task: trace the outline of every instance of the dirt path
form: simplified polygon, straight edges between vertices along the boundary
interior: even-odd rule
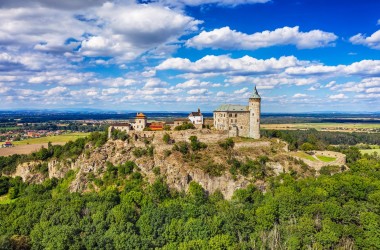
[[[0,156],[8,156],[14,154],[29,154],[33,152],[37,151],[43,146],[47,148],[48,144],[49,143],[39,143],[41,144],[22,145],[9,148],[0,148]],[[65,143],[63,143],[53,143],[53,145],[61,145]]]

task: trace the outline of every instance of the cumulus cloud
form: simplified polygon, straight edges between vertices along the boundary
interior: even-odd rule
[[[330,86],[330,89],[335,91],[346,92],[363,92],[370,93],[377,92],[377,91],[380,86],[380,77],[374,77],[370,78],[365,78],[358,82],[352,81],[341,84],[334,84]]]
[[[363,45],[369,47],[373,49],[380,49],[380,30],[379,30],[375,32],[370,36],[368,36],[368,37],[363,34],[360,33],[356,35],[351,37],[349,40],[351,43],[358,45]]]
[[[179,6],[197,6],[209,4],[215,4],[221,6],[235,6],[245,4],[249,4],[266,3],[271,1],[269,0],[155,0],[155,2],[159,2],[164,4],[166,5],[178,7]]]
[[[202,89],[193,89],[188,91],[187,93],[191,95],[202,95],[208,92],[208,90],[204,88]]]
[[[169,85],[165,82],[157,78],[152,78],[147,80],[145,86],[144,84],[144,88],[161,88]]]
[[[272,46],[285,45],[294,45],[300,49],[310,49],[320,47],[332,46],[334,41],[338,38],[335,34],[318,30],[313,30],[306,32],[300,32],[298,26],[294,27],[287,27],[279,28],[273,31],[265,31],[252,34],[247,34],[233,30],[228,27],[224,27],[207,32],[208,31],[203,31],[198,35],[192,38],[186,42],[186,46],[200,49],[204,48],[223,49],[229,50],[230,49],[236,49],[253,50]]]
[[[196,31],[202,22],[184,14],[183,12],[165,7],[161,5],[127,3],[115,3],[107,2],[101,5],[102,1],[94,1],[94,7],[88,6],[84,9],[63,10],[59,7],[55,8],[51,7],[46,0],[23,6],[14,7],[7,5],[0,9],[0,22],[4,25],[0,25],[0,45],[12,47],[20,47],[24,50],[29,50],[53,53],[70,53],[76,55],[92,57],[104,56],[109,57],[116,57],[115,62],[129,61],[147,52],[152,56],[165,56],[176,50],[179,46],[168,43],[177,42],[179,37],[189,32]],[[77,1],[69,0],[67,4],[84,6],[85,1]]]
[[[339,99],[337,100],[342,99],[346,99],[347,97],[347,96],[341,93],[342,94],[330,95],[329,98],[332,99],[336,100]]]
[[[197,30],[197,26],[202,22],[174,10],[157,5],[139,5],[135,4],[129,5],[119,5],[112,3],[106,3],[96,11],[97,20],[97,24],[103,26],[102,30],[89,37],[82,41],[80,51],[86,56],[116,56],[124,60],[131,60],[142,54],[142,53],[155,48],[166,43],[174,42],[185,33]]]
[[[267,59],[258,59],[248,56],[235,59],[227,55],[216,56],[212,55],[208,55],[192,63],[188,58],[170,58],[164,61],[155,68],[158,70],[167,70],[171,69],[189,72],[202,73],[218,72],[243,73],[248,73],[252,74],[257,73],[272,73],[291,66],[303,65],[303,62],[298,60],[293,56],[284,56],[277,59],[273,58]]]
[[[187,81],[186,81],[182,83],[176,85],[177,88],[185,88],[183,89],[190,88],[196,88],[210,86],[218,87],[221,85],[215,84],[211,84],[213,83],[201,81],[197,79],[192,79]]]
[[[24,7],[26,6],[30,7],[43,6],[56,9],[75,10],[83,8],[88,8],[94,6],[100,5],[103,3],[107,2],[109,0],[80,0],[82,1],[74,0],[57,1],[47,0],[32,0],[34,1],[26,0],[2,0],[0,3],[0,8],[3,7]]]
[[[248,88],[244,88],[234,91],[234,94],[243,94],[247,92],[248,90]]]
[[[307,94],[297,93],[293,95],[293,98],[304,98],[309,96]]]

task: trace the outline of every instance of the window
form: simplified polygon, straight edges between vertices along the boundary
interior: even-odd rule
[[[233,123],[233,119],[231,119],[231,123]]]
[[[235,117],[237,117],[237,114],[235,114]]]

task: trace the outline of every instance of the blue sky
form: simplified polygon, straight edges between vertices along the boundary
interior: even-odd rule
[[[95,108],[109,110],[174,111],[206,110],[211,111],[223,103],[245,104],[255,84],[262,97],[262,111],[267,112],[349,111],[380,111],[380,2],[375,0],[329,1],[297,0],[177,0],[134,1],[74,0],[61,1],[45,0],[2,0],[0,4],[0,85],[1,109],[82,108]]]

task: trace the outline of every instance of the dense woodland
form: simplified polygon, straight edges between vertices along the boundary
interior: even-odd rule
[[[159,170],[155,169],[156,181],[152,184],[146,183],[137,166],[132,161],[117,166],[107,163],[107,169],[99,183],[100,192],[82,193],[69,193],[68,186],[75,176],[75,172],[70,170],[64,179],[49,179],[41,184],[26,184],[19,178],[0,177],[0,194],[7,194],[12,200],[0,206],[0,249],[180,249],[380,249],[380,157],[376,155],[361,155],[357,148],[347,146],[333,147],[329,144],[349,144],[350,138],[365,138],[365,135],[346,135],[336,134],[336,139],[315,131],[300,133],[285,132],[277,133],[268,131],[266,135],[285,139],[296,147],[301,147],[306,143],[316,147],[329,147],[338,150],[345,150],[352,154],[349,158],[348,171],[334,175],[324,174],[318,177],[300,178],[292,174],[285,174],[267,179],[268,189],[264,194],[253,186],[236,191],[231,201],[224,200],[220,192],[208,195],[199,184],[192,182],[187,193],[181,193],[169,189],[165,182],[165,176],[160,175]],[[82,141],[73,142],[71,146],[79,148],[68,154],[74,158],[86,143],[101,145],[105,141],[103,133],[97,133]],[[67,157],[65,148],[58,149],[52,146],[46,159],[53,157]],[[191,147],[206,147],[193,138]],[[221,147],[232,147],[231,142],[227,141]],[[8,165],[3,163],[2,168],[7,169]]]

